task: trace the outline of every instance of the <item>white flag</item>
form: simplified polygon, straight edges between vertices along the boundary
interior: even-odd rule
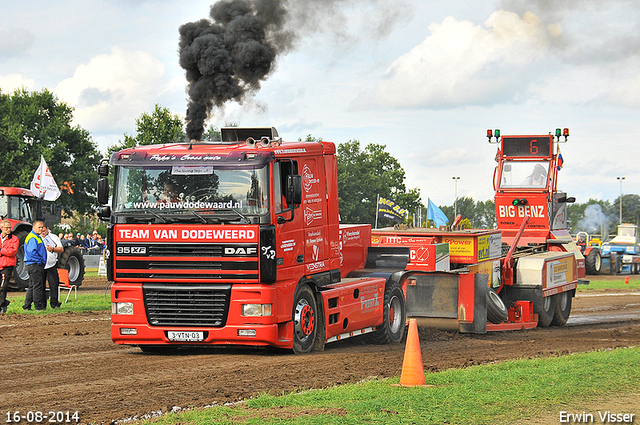
[[[59,197],[61,193],[47,165],[43,156],[41,156],[41,161],[39,166],[34,175],[30,188],[36,197],[41,198],[47,201],[55,201]]]

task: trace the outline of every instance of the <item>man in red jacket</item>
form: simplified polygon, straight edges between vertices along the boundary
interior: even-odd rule
[[[0,314],[4,315],[7,311],[10,301],[6,299],[7,287],[16,263],[16,255],[19,245],[19,239],[11,233],[12,228],[10,220],[2,220],[0,223],[0,274]]]

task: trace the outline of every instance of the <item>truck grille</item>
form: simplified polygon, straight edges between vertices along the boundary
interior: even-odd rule
[[[205,244],[159,243],[148,244],[140,243],[120,243],[116,243],[116,252],[115,277],[121,279],[136,279],[140,281],[151,280],[158,281],[175,280],[188,283],[212,281],[258,281],[259,275],[258,244]]]
[[[148,322],[151,326],[210,327],[222,327],[226,324],[231,289],[231,285],[177,285],[170,283],[163,284],[149,284],[143,285],[144,300]]]

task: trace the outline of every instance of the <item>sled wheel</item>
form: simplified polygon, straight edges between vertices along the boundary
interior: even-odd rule
[[[507,321],[508,317],[508,312],[506,307],[504,303],[500,297],[492,288],[488,288],[487,297],[486,295],[487,305],[487,320],[494,324],[499,324]]]
[[[555,295],[551,298],[556,298],[556,302],[555,313],[551,325],[556,326],[564,326],[568,319],[570,314],[572,303],[572,299],[571,292],[564,292]]]
[[[551,324],[555,315],[556,307],[556,302],[557,300],[555,296],[550,296],[548,297],[543,297],[542,302],[542,309],[537,312],[538,316],[538,327],[549,327]]]

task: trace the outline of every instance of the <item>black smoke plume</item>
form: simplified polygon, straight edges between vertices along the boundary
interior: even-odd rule
[[[214,106],[221,107],[228,101],[233,100],[241,103],[247,94],[254,93],[260,89],[260,84],[274,68],[277,55],[290,48],[293,34],[283,29],[287,16],[286,0],[221,0],[210,7],[210,18],[185,24],[179,28],[180,36],[179,48],[180,64],[185,70],[188,83],[187,91],[189,96],[186,133],[188,139],[201,139],[204,129],[204,123]]]

